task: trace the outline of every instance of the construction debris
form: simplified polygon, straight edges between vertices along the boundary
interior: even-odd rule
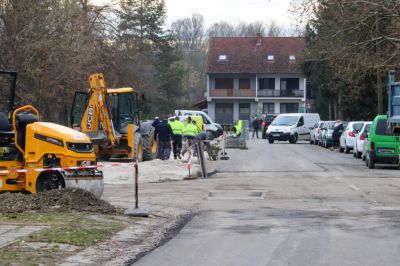
[[[0,213],[11,213],[32,212],[67,211],[90,212],[106,214],[118,214],[122,213],[122,210],[117,208],[105,201],[96,198],[93,194],[81,189],[73,188],[75,189],[60,189],[52,190],[35,194],[11,193],[0,193]]]

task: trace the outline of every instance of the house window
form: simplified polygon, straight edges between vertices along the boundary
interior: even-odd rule
[[[299,104],[297,103],[281,103],[280,106],[280,113],[298,113],[299,111]]]
[[[227,60],[227,55],[223,54],[221,55],[219,55],[219,59],[217,60],[225,61],[223,60]]]
[[[259,89],[262,90],[266,89],[267,90],[274,90],[275,88],[275,78],[262,78],[264,79],[259,79]]]
[[[215,89],[233,89],[233,79],[229,78],[216,78],[215,81]]]
[[[296,59],[295,55],[290,55],[289,57],[289,61],[295,61]]]
[[[280,87],[282,91],[286,91],[299,90],[299,78],[282,78],[280,79],[281,83],[281,87]]]
[[[275,113],[274,103],[263,103],[263,113],[266,114],[271,114]]]
[[[250,87],[250,79],[248,78],[239,78],[239,89],[250,89],[251,85]]]
[[[250,103],[239,103],[239,119],[242,120],[250,120]]]
[[[274,56],[272,55],[268,55],[267,58],[268,61],[273,61],[274,60]]]

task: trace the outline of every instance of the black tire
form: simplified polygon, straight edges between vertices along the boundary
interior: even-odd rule
[[[369,158],[368,161],[368,168],[371,169],[375,169],[375,162],[370,160]]]
[[[292,144],[296,144],[296,143],[298,139],[298,135],[296,134],[288,141]]]
[[[274,142],[275,141],[270,139],[268,140],[269,144],[273,144]]]
[[[350,149],[346,144],[345,142],[345,147],[344,151],[347,155],[348,154],[350,153]]]
[[[314,145],[318,145],[319,143],[319,141],[318,140],[314,140]]]
[[[139,132],[135,132],[134,137],[134,161],[137,161],[142,162],[143,160],[143,140],[140,133]]]
[[[362,153],[357,151],[356,154],[356,158],[360,159],[362,155]]]
[[[339,152],[342,153],[344,152],[344,148],[343,148],[339,146]],[[340,145],[340,144],[339,143],[339,145]]]
[[[49,191],[49,190],[65,188],[65,182],[63,177],[61,173],[56,171],[52,171],[50,172],[42,172],[39,176],[36,182],[36,191],[39,192]]]
[[[155,131],[154,127],[150,125],[150,126],[145,128],[141,130],[141,135],[143,142],[143,161],[148,161],[153,160],[156,158],[157,150],[157,141],[155,138],[154,131]]]
[[[370,155],[367,155],[366,162],[366,164],[369,169],[373,169],[375,168],[375,164],[374,160],[372,160]]]

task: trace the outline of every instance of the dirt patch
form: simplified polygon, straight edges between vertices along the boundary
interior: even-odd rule
[[[0,193],[0,213],[16,213],[36,211],[44,212],[51,211],[67,211],[90,212],[106,214],[118,214],[123,213],[121,209],[117,208],[105,201],[98,199],[92,194],[84,190],[74,188],[76,189],[63,189],[55,190],[34,194],[12,193]]]

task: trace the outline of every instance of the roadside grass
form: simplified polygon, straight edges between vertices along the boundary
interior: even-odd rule
[[[72,252],[64,250],[55,245],[51,248],[39,249],[35,249],[26,244],[32,242],[65,244],[77,246],[77,251],[94,244],[107,240],[115,233],[125,228],[126,224],[114,216],[110,215],[91,214],[78,212],[54,212],[40,213],[32,212],[30,213],[8,214],[0,215],[0,224],[33,225],[47,226],[48,227],[31,235],[21,238],[15,243],[0,250],[0,261],[2,265],[36,265],[41,264],[50,265],[57,262],[61,258],[72,254]]]

